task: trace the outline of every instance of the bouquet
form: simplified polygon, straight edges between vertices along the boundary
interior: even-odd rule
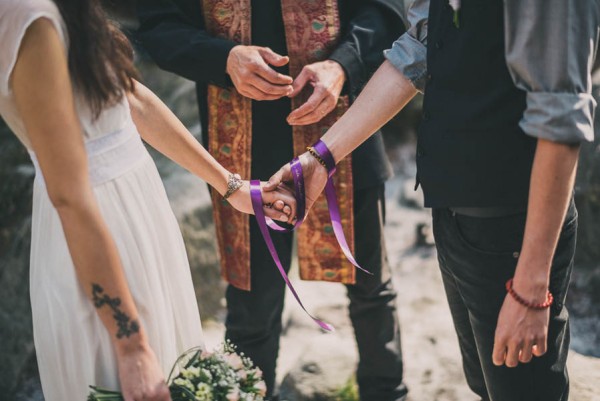
[[[220,348],[213,352],[207,352],[197,348],[187,351],[179,357],[175,363],[167,380],[172,400],[177,401],[263,401],[266,391],[266,386],[262,378],[262,373],[259,368],[255,367],[250,359],[243,354],[238,354],[234,345],[227,341]],[[88,401],[123,401],[121,393],[102,389],[94,386],[90,386],[92,390],[88,397]]]

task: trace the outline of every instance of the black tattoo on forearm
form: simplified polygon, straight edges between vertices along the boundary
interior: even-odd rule
[[[100,308],[107,304],[113,312],[113,316],[117,323],[118,329],[116,336],[118,338],[129,337],[134,334],[139,332],[140,327],[137,321],[132,319],[119,308],[121,302],[120,298],[111,298],[106,294],[104,294],[104,290],[99,284],[92,284],[92,291],[93,301],[96,308]]]

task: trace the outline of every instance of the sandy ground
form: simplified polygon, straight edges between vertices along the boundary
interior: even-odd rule
[[[388,184],[387,246],[394,276],[394,282],[398,292],[398,307],[401,325],[405,366],[405,380],[410,389],[410,401],[476,401],[477,399],[467,386],[462,371],[458,346],[437,265],[435,251],[432,247],[415,247],[416,233],[415,227],[420,223],[428,223],[430,219],[429,211],[404,207],[397,202],[402,189],[401,180],[397,179]],[[347,302],[343,286],[329,283],[302,282],[295,279],[295,284],[309,310],[337,327],[334,334],[322,334],[288,294],[284,316],[284,326],[278,370],[280,381],[301,356],[311,352],[317,354],[320,347],[325,347],[333,341],[347,350],[350,360],[356,360],[356,352],[353,334],[347,314]],[[570,400],[575,401],[600,401],[600,359],[587,357],[571,352],[569,364],[572,387]],[[214,346],[222,340],[223,328],[221,324],[209,324],[205,326],[207,346]]]

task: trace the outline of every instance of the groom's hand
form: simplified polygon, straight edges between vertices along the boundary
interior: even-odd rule
[[[299,158],[302,166],[305,187],[306,207],[306,214],[307,214],[320,194],[323,190],[327,181],[328,175],[326,170],[314,157],[307,153],[303,153]],[[263,189],[265,192],[277,190],[284,186],[293,188],[293,179],[289,162],[275,173],[264,186]]]
[[[287,120],[290,125],[308,125],[318,122],[335,108],[346,79],[345,73],[340,64],[332,60],[327,60],[310,64],[305,66],[293,82],[293,92],[288,96],[293,97],[298,95],[308,83],[314,88],[313,92],[306,102],[289,114]]]
[[[265,47],[239,45],[232,48],[227,59],[226,71],[229,75],[237,91],[244,96],[256,100],[275,100],[291,94],[293,90],[292,86],[293,80],[290,76],[279,73],[269,66],[280,67],[286,65],[289,61],[289,57],[280,55]]]
[[[514,299],[512,295],[507,294],[499,314],[495,335],[492,357],[494,364],[498,366],[516,367],[520,363],[529,363],[533,356],[540,357],[546,353],[549,321],[549,308],[540,310],[532,309],[522,305]],[[525,281],[518,280],[515,284],[515,291],[519,294],[523,294],[536,302],[543,302],[546,298],[546,287],[538,291],[531,291],[526,283],[521,287],[517,286]]]

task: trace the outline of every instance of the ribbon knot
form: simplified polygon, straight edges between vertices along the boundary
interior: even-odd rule
[[[304,222],[306,209],[304,177],[302,168],[299,158],[294,158],[290,163],[294,186],[297,205],[297,220],[292,228],[286,228],[277,224],[271,219],[265,216],[263,209],[262,193],[259,180],[250,181],[250,191],[253,208],[259,228],[271,255],[282,277],[298,303],[307,314],[322,328],[327,331],[335,331],[334,327],[312,316],[304,306],[283,267],[272,240],[269,229],[282,232],[292,231],[300,226]],[[328,173],[328,178],[325,188],[325,192],[333,230],[339,245],[347,259],[357,268],[369,274],[372,274],[358,264],[351,252],[344,234],[341,222],[341,215],[332,177],[336,169],[335,161],[330,151],[324,142],[320,140],[312,147],[325,162]]]

